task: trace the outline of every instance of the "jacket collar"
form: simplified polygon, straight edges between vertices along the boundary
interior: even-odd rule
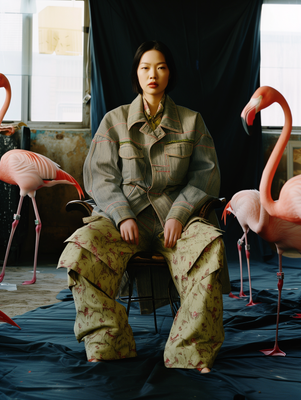
[[[179,133],[183,132],[176,105],[170,97],[167,94],[164,107],[164,110],[160,126]],[[139,94],[130,105],[128,117],[127,122],[128,130],[135,124],[139,122],[147,122],[146,118],[144,114],[142,96]]]

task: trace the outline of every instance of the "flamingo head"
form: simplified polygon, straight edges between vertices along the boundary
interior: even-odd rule
[[[231,214],[231,213],[235,215],[235,214],[231,206],[231,201],[229,201],[227,205],[225,207],[223,211],[221,219],[222,219],[225,225],[226,225],[226,219],[227,215]]]
[[[266,108],[275,102],[280,102],[281,99],[284,99],[282,95],[275,89],[271,87],[267,86],[262,86],[255,91],[247,105],[244,108],[241,114],[242,123],[245,130],[247,134],[252,135],[253,131],[252,127],[256,114],[260,111]]]

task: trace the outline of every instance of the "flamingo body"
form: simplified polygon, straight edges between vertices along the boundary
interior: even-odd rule
[[[50,187],[59,184],[65,184],[74,185],[78,192],[80,198],[84,195],[80,186],[76,180],[69,174],[59,168],[59,165],[43,155],[25,150],[15,149],[7,152],[1,157],[0,164],[0,180],[13,185],[18,185],[20,189],[20,199],[17,211],[14,216],[14,220],[12,227],[3,265],[2,271],[0,275],[0,282],[2,282],[4,275],[12,240],[20,218],[20,214],[24,197],[27,195],[31,198],[36,218],[36,238],[34,262],[34,270],[32,280],[23,282],[23,284],[31,284],[36,282],[36,276],[37,256],[41,227],[41,223],[35,199],[35,195],[37,190],[43,187]]]
[[[20,189],[20,195],[23,197],[27,195],[32,198],[37,190],[43,187],[50,187],[59,184],[66,184],[75,185],[76,188],[80,197],[84,196],[82,189],[75,179],[69,174],[58,167],[60,166],[45,156],[30,151],[18,149],[14,149],[7,152],[3,155],[0,161],[0,180],[13,185],[18,185]]]
[[[279,251],[283,252],[289,250],[296,250],[301,253],[301,225],[275,217],[269,215],[260,202],[260,192],[256,190],[243,190],[234,195],[225,208],[223,215],[224,220],[226,223],[226,214],[232,213],[237,219],[244,232],[246,232],[250,229],[257,234],[263,239],[270,243],[274,243]]]

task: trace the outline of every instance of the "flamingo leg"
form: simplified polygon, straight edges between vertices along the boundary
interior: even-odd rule
[[[10,234],[10,235],[7,247],[3,264],[2,271],[0,275],[0,282],[2,282],[4,278],[5,272],[6,267],[10,250],[15,231],[17,227],[21,216],[20,214],[23,202],[24,196],[20,196],[20,198],[16,214],[14,214],[14,220],[12,224],[12,228]]]
[[[245,306],[253,306],[259,303],[253,303],[252,292],[251,278],[250,261],[250,246],[247,241],[247,234],[245,234],[245,251],[247,262],[248,271],[249,283],[249,294],[250,292],[249,303]]]
[[[242,244],[244,243],[245,233],[244,234],[238,241],[237,244],[239,258],[240,270],[240,290],[239,297],[238,296],[234,295],[231,291],[229,294],[229,297],[239,299],[240,296],[241,297],[248,297],[244,294],[243,289],[243,280],[242,261],[242,254],[241,256]]]
[[[279,272],[277,272],[278,284],[278,299],[277,312],[276,331],[276,335],[274,347],[275,348],[271,349],[262,350],[260,351],[266,355],[279,356],[286,356],[285,352],[281,351],[278,345],[278,331],[279,321],[280,311],[281,293],[283,285],[284,275],[282,271],[282,253],[278,252],[279,262]]]
[[[36,233],[35,251],[34,258],[33,276],[32,280],[26,281],[25,281],[21,284],[25,285],[34,284],[36,281],[36,276],[37,260],[39,243],[40,235],[41,230],[42,226],[40,218],[37,207],[36,202],[34,197],[31,197],[36,218],[35,222],[36,228],[35,227]]]
[[[243,278],[242,261],[242,253],[241,255],[242,247],[243,242],[244,244],[244,239],[246,235],[246,233],[245,232],[241,239],[238,240],[237,245],[239,258],[240,268],[240,278],[241,284],[239,296],[242,297],[247,297],[243,291]]]

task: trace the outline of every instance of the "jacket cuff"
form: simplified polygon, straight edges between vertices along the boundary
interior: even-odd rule
[[[190,205],[185,202],[176,202],[178,203],[174,203],[174,204],[170,210],[166,218],[166,222],[169,219],[177,219],[183,226],[183,228],[186,224],[186,223],[191,216],[194,210],[194,207]]]
[[[119,229],[119,225],[123,220],[130,219],[135,219],[136,221],[136,216],[131,209],[127,206],[121,206],[114,208],[114,209],[110,215],[110,216],[114,221],[117,228]]]

